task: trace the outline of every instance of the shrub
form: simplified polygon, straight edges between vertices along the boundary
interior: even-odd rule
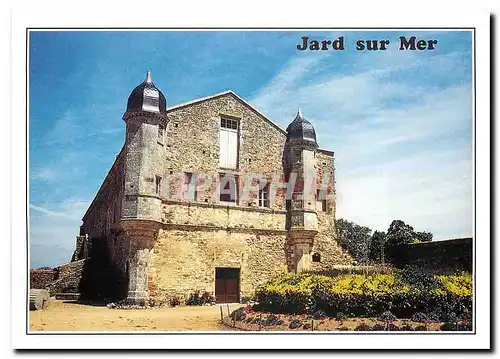
[[[395,315],[391,312],[390,311],[386,311],[379,315],[377,319],[384,322],[385,324],[386,330],[389,330],[389,324],[396,320],[397,319]]]
[[[290,322],[289,327],[291,329],[296,329],[302,326],[302,321],[301,321],[298,319],[294,319]]]
[[[396,316],[392,313],[390,311],[386,311],[379,315],[379,317],[377,319],[386,323],[389,323],[393,321],[397,320]]]
[[[430,323],[435,323],[440,322],[440,318],[438,314],[433,312],[432,312],[427,315],[427,322]]]
[[[397,276],[400,281],[418,289],[419,290],[428,291],[436,289],[442,287],[441,282],[434,276],[429,273],[421,267],[413,266],[406,266],[397,272]]]
[[[349,331],[349,328],[348,328],[344,326],[343,326],[339,328],[339,331]]]
[[[372,331],[385,331],[386,328],[385,325],[379,324],[377,324],[372,327]]]
[[[334,277],[343,275],[354,274],[370,275],[381,274],[390,274],[394,272],[394,268],[389,265],[384,265],[378,264],[376,265],[357,265],[335,266],[329,269],[325,270],[311,270],[302,272],[301,274],[306,275],[319,275],[329,277]]]
[[[246,313],[243,307],[241,307],[231,312],[230,317],[232,320],[241,321],[245,320],[246,316]]]
[[[447,312],[442,314],[441,319],[444,322],[455,323],[459,321],[459,320],[455,312]]]
[[[389,324],[388,326],[388,330],[391,331],[398,331],[402,330],[401,328],[394,324]]]
[[[458,325],[458,330],[461,331],[472,331],[472,323],[468,322],[465,322]]]
[[[308,273],[286,275],[259,286],[256,292],[256,297],[259,304],[257,309],[279,313],[314,313],[320,310],[328,316],[335,316],[340,312],[350,317],[375,317],[380,313],[390,310],[395,317],[402,318],[409,318],[417,312],[441,314],[448,312],[462,313],[472,309],[472,282],[469,274],[459,274],[448,276],[436,276],[429,280],[429,274],[413,273],[407,268],[403,273],[362,275],[356,274],[336,276],[332,277]],[[433,286],[425,286],[432,282]]]
[[[191,293],[185,303],[187,305],[194,306],[198,306],[215,302],[215,299],[210,293],[206,292],[195,291],[194,293]]]
[[[322,310],[319,310],[315,312],[314,311],[313,318],[318,320],[319,319],[324,319],[328,317],[327,313]]]
[[[403,326],[399,329],[402,331],[414,331],[414,328],[410,325],[407,324]]]
[[[254,317],[251,323],[254,324],[259,324],[259,317],[257,316],[255,317]],[[263,323],[263,320],[262,321]]]
[[[458,331],[459,329],[459,325],[456,323],[451,323],[447,322],[440,326],[440,330],[443,331]]]
[[[271,314],[263,321],[262,325],[267,326],[273,326],[282,325],[283,323],[283,321],[277,316],[273,314]]]
[[[172,307],[180,306],[181,303],[178,297],[176,296],[172,296],[174,297],[171,297],[169,301],[169,305]]]
[[[335,319],[337,320],[341,322],[341,323],[347,319],[347,316],[342,312],[338,312],[337,314],[336,312]]]
[[[412,314],[411,320],[415,322],[422,323],[427,323],[428,320],[427,315],[421,312],[418,312],[413,315]]]
[[[373,329],[370,326],[365,323],[362,323],[358,325],[355,329],[355,331],[370,331]]]

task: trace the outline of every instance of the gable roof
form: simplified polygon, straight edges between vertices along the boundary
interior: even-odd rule
[[[231,90],[226,91],[209,96],[197,99],[187,102],[176,105],[175,106],[167,107],[167,113],[186,107],[216,98],[225,96],[230,95],[232,96],[246,107],[254,112],[269,123],[283,134],[286,136],[287,132],[261,112],[254,107],[246,101],[241,97]]]

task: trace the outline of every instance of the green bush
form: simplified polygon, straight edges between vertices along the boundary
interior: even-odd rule
[[[215,300],[215,299],[210,293],[206,292],[195,291],[195,292],[190,294],[189,296],[186,300],[185,304],[189,306],[200,306],[206,304],[210,304],[216,301]]]
[[[388,274],[381,274],[361,275],[357,274],[329,276],[307,273],[293,275],[289,274],[262,285],[256,290],[255,296],[258,303],[257,309],[279,313],[307,313],[321,310],[333,317],[340,311],[350,317],[376,317],[385,311],[389,311],[399,318],[409,318],[417,312],[439,314],[453,312],[459,315],[472,310],[472,280],[470,274],[466,273],[445,276],[441,275],[431,276],[421,273],[411,274],[410,270]]]

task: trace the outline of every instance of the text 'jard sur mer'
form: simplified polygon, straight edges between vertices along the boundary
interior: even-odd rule
[[[307,36],[302,36],[299,44],[296,46],[298,50],[303,51],[307,50],[314,51],[320,50],[324,51],[329,50],[340,51],[345,50],[345,44],[344,37],[341,36],[334,40],[319,40],[311,39]],[[410,50],[415,51],[435,50],[438,40],[432,39],[419,39],[414,36],[408,38],[404,36],[399,36],[398,49],[402,51]],[[355,42],[356,50],[361,51],[372,51],[387,50],[391,43],[390,40],[382,40],[360,39]]]

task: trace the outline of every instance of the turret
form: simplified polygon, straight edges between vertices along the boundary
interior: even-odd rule
[[[166,99],[162,92],[156,87],[152,81],[150,72],[148,70],[145,80],[132,91],[128,99],[126,111],[122,118],[126,122],[125,159],[125,182],[122,215],[122,219],[143,219],[161,221],[161,203],[163,180],[163,169],[162,165],[164,133],[168,120],[166,108]]]
[[[285,147],[285,172],[289,188],[287,195],[288,234],[292,248],[293,270],[298,271],[309,268],[311,250],[318,227],[316,208],[316,170],[315,165],[316,151],[318,147],[315,130],[311,123],[306,120],[299,109],[295,118],[287,128],[287,137]]]
[[[290,207],[291,222],[290,222],[291,228],[295,227],[314,230],[317,228],[316,213],[316,179],[315,158],[318,145],[316,141],[316,136],[314,128],[310,122],[304,118],[299,108],[295,118],[287,128],[286,153],[286,167],[288,183],[293,188]]]

